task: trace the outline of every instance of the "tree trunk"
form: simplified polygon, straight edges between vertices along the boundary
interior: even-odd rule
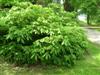
[[[90,16],[91,15],[87,14],[87,24],[90,25],[91,24],[90,21]]]

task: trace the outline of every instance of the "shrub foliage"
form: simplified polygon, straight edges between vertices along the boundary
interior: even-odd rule
[[[86,48],[86,39],[82,30],[79,28],[77,23],[75,19],[75,14],[73,13],[66,12],[62,9],[59,9],[59,12],[57,12],[51,7],[44,7],[37,5],[33,5],[30,3],[26,3],[24,2],[17,5],[13,6],[9,12],[6,17],[4,17],[0,18],[0,47],[0,56],[6,57],[5,58],[6,60],[19,64],[38,64],[36,63],[43,64],[48,64],[65,65],[70,66],[74,64],[77,58],[78,59],[82,55]]]

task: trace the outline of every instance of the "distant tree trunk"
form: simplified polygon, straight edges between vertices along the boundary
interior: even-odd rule
[[[90,16],[91,15],[87,14],[87,24],[90,25],[91,24],[90,21]]]

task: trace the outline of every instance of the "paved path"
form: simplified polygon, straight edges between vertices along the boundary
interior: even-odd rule
[[[100,44],[100,32],[92,29],[86,28],[84,28],[85,31],[88,38],[89,41],[90,39],[90,41],[95,43]]]

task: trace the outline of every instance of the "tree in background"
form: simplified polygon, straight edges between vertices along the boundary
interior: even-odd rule
[[[92,1],[88,0],[70,0],[70,2],[73,6],[75,11],[81,10],[80,11],[80,13],[83,13],[87,15],[87,24],[90,25],[91,24],[90,19],[92,19],[92,17],[96,15],[98,10],[100,9],[99,7],[100,5],[99,6],[100,0],[90,0]]]

